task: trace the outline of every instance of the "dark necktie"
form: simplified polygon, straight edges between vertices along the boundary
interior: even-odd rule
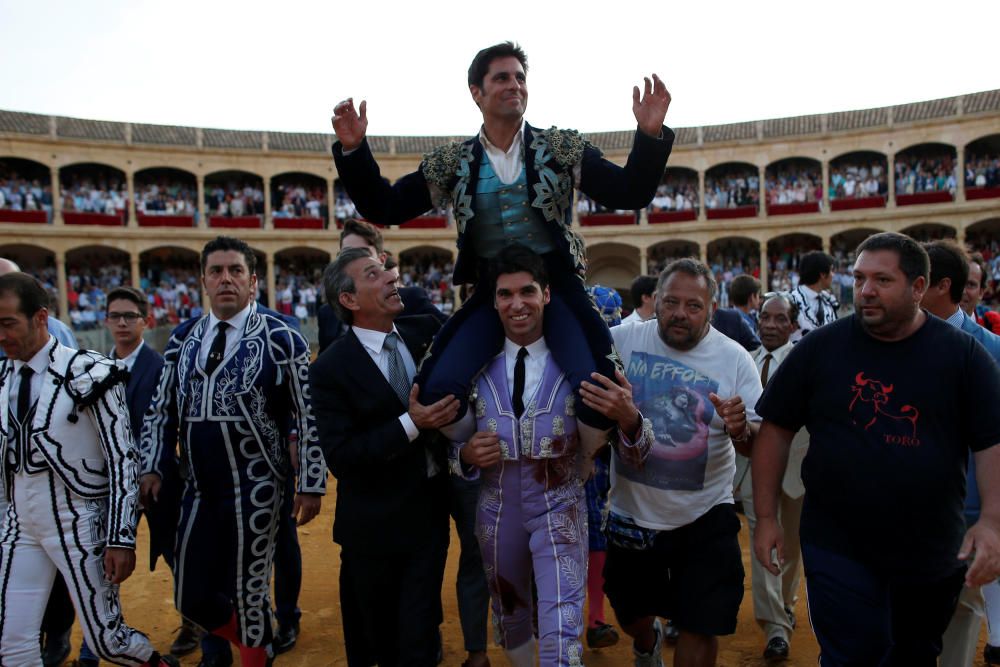
[[[410,383],[403,359],[398,347],[400,340],[397,332],[391,332],[384,338],[383,347],[389,354],[388,365],[388,381],[405,407],[409,402]]]
[[[18,393],[17,410],[16,415],[19,423],[24,423],[27,417],[31,403],[31,379],[34,372],[27,364],[24,364],[19,372],[20,376],[20,381]]]
[[[514,370],[514,384],[512,398],[512,404],[516,418],[520,418],[524,411],[523,396],[525,388],[525,359],[528,355],[527,348],[521,347],[518,352]]]
[[[767,353],[764,359],[764,362],[761,373],[761,382],[762,386],[766,386],[769,378],[769,369],[772,358],[773,360],[773,356],[771,353]]]
[[[817,297],[817,303],[816,320],[819,326],[825,325],[825,315],[821,298]]]
[[[217,325],[217,332],[209,352],[205,368],[206,375],[212,375],[221,362],[225,355],[226,341],[226,334],[231,325],[225,322],[219,322]]]

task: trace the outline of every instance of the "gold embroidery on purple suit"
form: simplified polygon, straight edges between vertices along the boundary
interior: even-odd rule
[[[571,394],[565,398],[565,415],[568,417],[575,417],[575,395]]]
[[[498,424],[496,419],[490,418],[487,422],[487,430],[492,433],[496,433],[498,430]]]
[[[552,420],[552,432],[554,436],[559,437],[565,435],[565,425],[563,417],[558,416],[554,416]]]
[[[486,400],[480,397],[475,400],[475,413],[477,418],[485,417],[486,413]]]

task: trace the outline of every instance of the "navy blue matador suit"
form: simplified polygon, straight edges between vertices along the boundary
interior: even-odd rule
[[[174,330],[164,353],[165,363],[157,390],[143,426],[142,449],[143,474],[156,473],[166,480],[171,467],[178,466],[174,451],[179,443],[184,488],[175,549],[175,602],[182,615],[210,631],[225,625],[235,616],[237,636],[245,647],[267,646],[272,637],[269,589],[274,546],[286,476],[292,474],[286,436],[292,428],[299,433],[299,493],[324,493],[326,470],[311,411],[308,380],[309,352],[305,338],[278,318],[260,311],[253,304],[237,346],[208,377],[197,360],[210,316],[185,322]]]

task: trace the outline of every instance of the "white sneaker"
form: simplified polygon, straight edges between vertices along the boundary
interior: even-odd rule
[[[653,628],[656,638],[654,647],[649,654],[638,652],[633,642],[634,667],[663,667],[662,654],[662,648],[663,630],[661,622],[659,618],[655,618]]]

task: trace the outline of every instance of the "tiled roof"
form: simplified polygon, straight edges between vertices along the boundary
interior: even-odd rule
[[[67,138],[86,139],[123,142],[125,138],[125,124],[121,123],[63,117],[58,117],[56,123],[58,136]]]
[[[254,131],[244,131],[213,129],[205,129],[203,132],[203,144],[205,147],[220,148],[231,148],[255,150],[261,150],[262,146],[262,137],[260,132]]]
[[[822,115],[808,115],[802,116],[763,120],[763,137],[779,137],[820,133],[822,129]]]
[[[191,127],[143,124],[132,124],[132,139],[133,143],[150,144],[192,146],[196,146],[196,129]]]
[[[919,121],[955,115],[957,111],[957,98],[949,98],[892,106],[894,123],[902,123]]]
[[[709,126],[704,127],[704,143],[721,142],[743,140],[755,140],[757,137],[757,123],[753,121],[748,122]]]
[[[315,152],[326,153],[330,148],[333,142],[332,135],[313,133],[301,133],[269,132],[268,150],[304,152]]]
[[[0,132],[9,132],[13,133],[43,135],[49,133],[49,117],[44,115],[11,111],[0,111]]]
[[[832,113],[828,115],[828,131],[848,131],[863,128],[887,125],[887,108],[876,108]]]
[[[993,90],[964,96],[964,113],[977,113],[987,111],[1000,111],[1000,90]]]
[[[699,133],[705,143],[757,140],[759,127],[764,138],[813,135],[824,131],[824,116],[828,133],[886,126],[891,116],[894,123],[910,123],[958,115],[961,100],[962,113],[969,114],[1000,111],[1000,89],[956,97],[878,108],[708,126],[675,128],[677,145],[697,145]],[[53,122],[59,137],[125,143],[127,124],[0,110],[0,133],[47,135]],[[147,124],[131,124],[132,143],[196,147],[198,128]],[[418,136],[371,136],[369,142],[374,153],[423,154],[446,142],[463,140],[468,137]],[[327,153],[334,138],[330,134],[269,132],[267,146],[272,151]],[[232,148],[258,151],[263,149],[263,132],[216,129],[200,130],[204,148]],[[634,130],[587,133],[586,138],[605,151],[628,150],[632,145]]]

